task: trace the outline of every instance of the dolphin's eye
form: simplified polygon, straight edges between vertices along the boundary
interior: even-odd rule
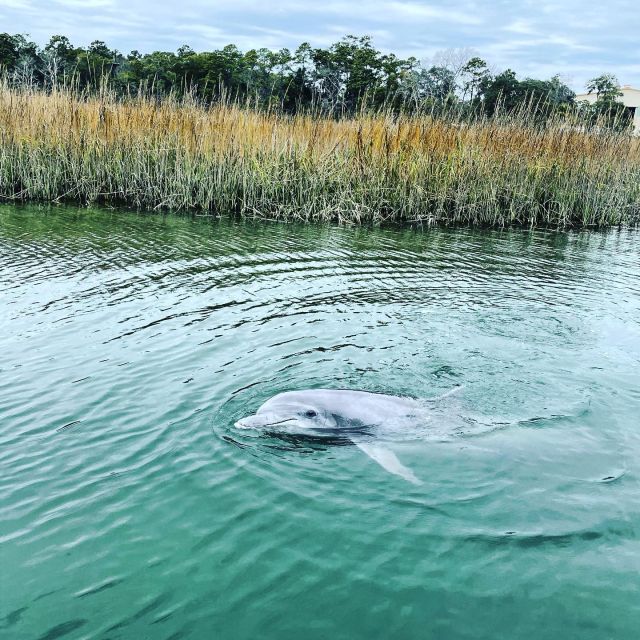
[[[307,410],[304,415],[308,418],[313,418],[317,416],[317,412],[313,410]]]

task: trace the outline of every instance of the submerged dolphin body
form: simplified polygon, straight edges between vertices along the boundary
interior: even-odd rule
[[[234,424],[239,429],[259,429],[282,435],[334,439],[338,438],[350,441],[387,471],[415,484],[423,484],[412,471],[402,464],[395,454],[385,445],[385,441],[395,440],[397,435],[424,426],[429,420],[428,412],[424,404],[415,399],[361,391],[349,390],[316,389],[281,393],[268,400],[257,410],[256,414],[242,419]]]

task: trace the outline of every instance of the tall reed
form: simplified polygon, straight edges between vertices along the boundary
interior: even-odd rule
[[[299,220],[331,220],[351,223],[397,221],[455,224],[585,226],[637,223],[640,217],[640,143],[629,134],[610,131],[587,131],[577,125],[557,118],[540,127],[524,113],[464,123],[453,118],[364,112],[352,118],[336,119],[308,114],[289,116],[275,112],[263,112],[228,100],[207,108],[188,99],[141,97],[119,100],[105,91],[90,97],[67,89],[46,93],[28,89],[15,89],[0,84],[0,200],[99,203],[148,209],[166,209]]]

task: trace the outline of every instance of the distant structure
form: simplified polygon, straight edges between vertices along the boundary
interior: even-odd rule
[[[634,129],[636,133],[640,133],[640,89],[633,88],[629,85],[624,85],[621,89],[622,95],[618,99],[631,113],[633,120]],[[597,98],[597,93],[587,93],[585,94],[579,94],[575,96],[576,101],[586,101],[592,104],[596,102]]]

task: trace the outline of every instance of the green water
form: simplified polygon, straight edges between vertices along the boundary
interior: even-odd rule
[[[15,639],[296,639],[385,638],[635,640],[640,632],[640,235],[630,230],[601,233],[375,230],[269,224],[247,224],[74,209],[47,210],[2,206],[0,218],[0,637]],[[387,473],[355,447],[283,442],[268,436],[238,434],[232,424],[279,391],[320,387],[350,388],[429,398],[460,384],[465,387],[434,429],[447,434],[448,422],[495,425],[484,434],[400,441],[395,452],[425,483],[418,487]]]

